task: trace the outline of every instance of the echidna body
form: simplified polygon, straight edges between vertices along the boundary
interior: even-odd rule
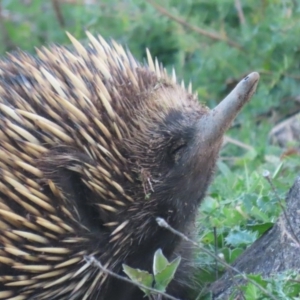
[[[37,51],[38,59],[23,53],[9,55],[7,59],[0,62],[0,279],[0,299],[138,299],[143,296],[136,287],[130,286],[107,275],[102,270],[86,261],[85,257],[94,257],[106,268],[122,275],[122,263],[135,268],[151,271],[153,254],[159,247],[169,259],[179,248],[181,242],[175,235],[157,225],[155,217],[162,217],[173,227],[184,232],[193,222],[199,204],[209,184],[224,132],[233,117],[221,126],[225,128],[213,139],[202,139],[204,124],[198,121],[209,117],[209,110],[200,104],[194,95],[176,83],[176,78],[169,78],[164,69],[148,55],[148,66],[142,66],[119,45],[113,42],[109,45],[101,37],[97,39],[88,33],[90,44],[87,49],[70,36],[75,49],[74,53],[62,47],[54,47]],[[168,290],[172,295],[184,297],[186,291],[176,288]],[[247,94],[252,94],[256,80]]]

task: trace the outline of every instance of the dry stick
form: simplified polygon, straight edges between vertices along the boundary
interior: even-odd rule
[[[225,144],[230,143],[235,145],[239,147],[250,151],[254,150],[254,147],[251,146],[241,142],[226,135],[224,138],[223,142],[223,146],[225,146]]]
[[[166,299],[175,300],[181,300],[165,293],[160,291],[153,288],[148,287],[140,283],[136,282],[133,281],[127,278],[117,274],[115,272],[111,271],[103,266],[99,260],[98,260],[93,256],[84,256],[84,259],[89,265],[93,265],[97,267],[105,273],[113,277],[123,281],[134,285],[140,288],[145,289],[155,294],[155,293],[160,295],[166,298]]]
[[[295,74],[289,74],[282,72],[280,75],[290,78],[297,80],[300,80],[300,76]],[[269,75],[270,76],[274,76],[275,72],[264,70],[259,70],[258,72],[261,74]]]
[[[235,7],[238,13],[238,17],[239,17],[240,24],[244,25],[246,22],[242,7],[242,5],[240,1],[241,0],[235,0]]]
[[[147,0],[148,4],[149,3],[158,11],[163,15],[192,30],[197,33],[210,38],[217,41],[222,41],[227,43],[227,44],[240,50],[243,50],[242,46],[241,46],[235,42],[230,40],[226,37],[220,35],[216,33],[207,31],[203,29],[188,23],[183,19],[173,15],[168,12],[167,10],[151,0]]]
[[[59,23],[61,28],[64,28],[65,27],[65,23],[64,19],[60,6],[60,1],[58,0],[52,0],[52,5],[55,12],[56,17]]]
[[[232,266],[228,264],[213,253],[195,242],[182,233],[171,227],[163,218],[158,217],[157,216],[156,221],[160,227],[167,229],[173,233],[174,234],[178,236],[182,239],[189,242],[202,251],[217,260],[224,266],[228,269],[232,271],[233,271],[239,275],[245,280],[251,283],[258,288],[267,296],[274,300],[279,300],[275,297],[253,280],[249,278],[243,273],[242,274],[239,270]]]

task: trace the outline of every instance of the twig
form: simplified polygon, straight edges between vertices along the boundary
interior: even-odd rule
[[[255,149],[251,146],[241,142],[226,135],[226,136],[224,137],[223,146],[228,143],[234,144],[235,145],[239,147],[250,151]]]
[[[56,17],[59,23],[61,28],[64,28],[65,26],[65,22],[60,6],[60,1],[58,0],[52,0],[52,5],[55,12]]]
[[[297,80],[300,80],[300,76],[295,74],[290,74],[282,72],[280,75],[283,76]],[[279,75],[274,72],[266,70],[259,70],[258,72],[261,74],[263,74],[271,76],[275,76],[276,74],[276,76]]]
[[[181,300],[165,293],[160,291],[153,288],[148,287],[140,283],[136,282],[133,281],[125,277],[119,275],[111,271],[103,266],[99,260],[98,260],[93,256],[84,256],[85,261],[89,264],[97,267],[105,273],[113,277],[123,281],[134,285],[140,288],[145,289],[155,294],[158,294],[166,298],[166,299],[175,300]]]
[[[237,11],[240,23],[240,24],[244,25],[246,22],[242,7],[240,0],[235,0],[235,7]]]
[[[188,23],[183,19],[178,17],[171,14],[164,8],[159,5],[152,0],[145,0],[149,3],[160,13],[165,16],[190,29],[197,33],[210,38],[211,39],[217,41],[222,41],[226,43],[231,46],[240,50],[243,50],[242,46],[241,46],[235,42],[230,40],[226,37],[220,35],[214,32],[207,31],[203,29]]]
[[[271,294],[265,289],[256,282],[250,278],[248,278],[245,274],[240,272],[239,270],[225,262],[216,255],[210,251],[206,249],[194,241],[192,240],[182,233],[171,227],[163,218],[157,217],[156,220],[159,226],[169,230],[170,231],[184,240],[189,242],[202,251],[220,262],[223,266],[239,275],[245,280],[249,282],[258,288],[267,296],[274,300],[279,300]]]

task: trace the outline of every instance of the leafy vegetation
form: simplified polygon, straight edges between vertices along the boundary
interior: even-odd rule
[[[201,208],[199,220],[200,228],[199,243],[215,252],[215,245],[219,254],[230,264],[252,243],[275,222],[281,211],[280,200],[284,198],[299,171],[299,156],[282,156],[282,149],[268,144],[268,133],[275,123],[299,111],[300,77],[299,67],[300,51],[299,37],[300,27],[300,6],[297,1],[287,0],[249,0],[245,1],[223,0],[173,0],[157,1],[158,5],[150,1],[132,0],[72,1],[45,1],[41,0],[27,1],[3,0],[1,5],[0,32],[1,36],[0,53],[20,48],[34,53],[34,47],[55,43],[69,45],[65,32],[69,31],[78,39],[85,40],[84,30],[110,37],[128,45],[135,56],[142,60],[145,56],[144,48],[149,47],[153,55],[158,57],[169,70],[173,66],[186,82],[191,81],[201,101],[212,107],[244,76],[254,70],[261,73],[261,81],[256,95],[239,116],[228,135],[243,143],[243,148],[233,143],[227,143],[222,151],[215,178],[208,195]],[[268,280],[252,275],[254,279],[280,299],[299,299],[299,277],[286,273]],[[215,260],[199,252],[195,261],[206,271],[199,273],[199,280],[206,282],[216,279]],[[268,299],[256,287],[250,283],[244,287],[245,299]],[[280,199],[275,194],[262,174],[264,170],[268,170]],[[219,274],[224,270],[219,263]]]
[[[152,285],[155,290],[161,292],[165,292],[168,285],[172,280],[179,265],[181,259],[179,257],[170,262],[167,259],[163,254],[161,249],[159,249],[154,253],[153,264],[153,275],[146,271],[141,270],[132,268],[126,265],[123,265],[123,269],[126,275],[127,274],[129,278],[135,282],[141,283],[148,288],[152,288]],[[149,290],[141,288],[144,291],[145,295],[150,296],[151,294]]]

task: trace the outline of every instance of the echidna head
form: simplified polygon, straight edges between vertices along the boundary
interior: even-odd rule
[[[136,113],[139,125],[129,143],[130,155],[130,160],[139,180],[135,182],[135,199],[139,199],[131,208],[135,213],[131,218],[141,220],[140,215],[144,218],[141,224],[141,230],[136,229],[136,233],[141,235],[139,241],[152,237],[157,233],[154,224],[156,216],[162,217],[172,226],[179,230],[184,230],[187,225],[194,217],[200,202],[204,196],[212,175],[225,132],[238,112],[255,91],[258,79],[258,73],[252,73],[241,82],[231,94],[218,105],[215,109],[211,110],[201,105],[195,97],[179,85],[163,80],[158,80],[150,85],[146,93],[147,97],[143,99],[144,104]],[[164,239],[163,244],[153,243],[156,247],[161,246],[165,243],[165,253],[173,248],[172,241],[177,240],[173,237],[168,240]]]

